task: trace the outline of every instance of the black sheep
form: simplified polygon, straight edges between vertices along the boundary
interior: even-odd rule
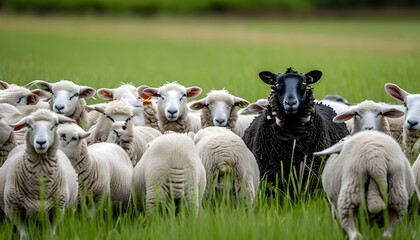
[[[256,157],[261,176],[266,178],[269,184],[275,185],[282,191],[296,195],[299,189],[296,180],[300,178],[301,186],[306,187],[302,192],[311,192],[318,186],[319,174],[322,170],[322,158],[314,157],[313,153],[329,147],[349,134],[345,124],[336,124],[332,120],[336,114],[330,107],[314,102],[313,90],[309,85],[318,81],[323,73],[316,70],[304,74],[300,74],[290,68],[283,74],[276,74],[266,71],[259,73],[260,78],[266,83],[272,85],[272,91],[269,97],[269,103],[267,109],[259,114],[244,133],[243,140]],[[307,183],[309,172],[315,179]],[[289,176],[292,171],[293,175]]]

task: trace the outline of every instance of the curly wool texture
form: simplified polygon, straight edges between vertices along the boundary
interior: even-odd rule
[[[149,105],[145,105],[143,111],[144,118],[145,124],[146,126],[150,126],[152,128],[159,130],[159,128],[157,114],[156,108],[151,104]]]
[[[257,160],[262,178],[266,176],[268,181],[279,186],[280,190],[292,190],[287,184],[283,184],[281,178],[288,181],[291,168],[295,168],[298,176],[303,175],[304,184],[310,172],[316,178],[322,170],[321,167],[322,159],[319,157],[313,157],[313,152],[319,151],[332,145],[344,137],[349,133],[344,123],[336,124],[332,120],[336,114],[330,107],[320,104],[314,103],[314,98],[311,88],[307,93],[307,98],[302,110],[298,115],[289,116],[282,112],[277,104],[277,99],[276,94],[272,93],[269,98],[269,103],[268,108],[254,119],[250,126],[245,132],[243,139],[247,146],[253,153]],[[314,186],[310,186],[310,190],[314,190]]]

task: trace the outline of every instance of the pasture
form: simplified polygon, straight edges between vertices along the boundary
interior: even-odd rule
[[[384,83],[392,82],[413,93],[420,93],[420,19],[255,19],[251,20],[237,19],[168,17],[152,18],[72,16],[63,17],[51,16],[44,17],[7,15],[0,15],[0,79],[9,83],[24,84],[36,79],[41,79],[52,82],[65,79],[96,88],[104,87],[111,88],[117,87],[121,82],[158,87],[166,82],[177,81],[185,86],[199,86],[203,89],[202,98],[210,89],[224,89],[251,102],[268,96],[270,88],[257,78],[260,71],[284,72],[287,67],[293,67],[301,73],[316,69],[325,73],[320,81],[313,85],[316,98],[321,98],[327,94],[338,93],[353,103],[368,99],[377,101],[396,102],[384,92]],[[131,210],[117,218],[108,207],[99,211],[93,216],[85,209],[72,208],[68,210],[53,239],[280,239],[346,239],[345,235],[340,226],[334,223],[328,203],[323,192],[319,192],[301,201],[293,202],[283,195],[267,196],[260,191],[253,207],[234,207],[227,202],[213,206],[204,202],[203,208],[198,217],[184,213],[155,216],[150,218]],[[393,239],[418,239],[420,235],[420,215],[412,214],[406,216],[398,225],[393,234]],[[0,239],[17,239],[18,234],[9,220],[0,217]],[[42,231],[46,226],[31,224],[29,231],[36,239],[50,238],[48,231]],[[361,231],[366,239],[379,239],[383,231],[376,226],[372,228],[362,227]]]

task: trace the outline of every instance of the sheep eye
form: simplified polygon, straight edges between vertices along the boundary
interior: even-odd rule
[[[181,101],[183,98],[186,98],[186,94],[183,94],[179,100]]]
[[[29,129],[33,129],[31,125],[30,124],[26,124],[26,127]]]
[[[359,114],[360,113],[355,112],[354,116],[359,119],[363,117]]]
[[[158,93],[157,96],[157,97],[163,99],[161,100],[165,100],[165,99],[162,95]]]
[[[70,97],[69,100],[72,100],[72,98],[80,96],[79,95],[79,93],[76,93]]]
[[[71,140],[72,141],[76,141],[78,139],[76,137],[72,137]]]
[[[403,104],[406,109],[407,111],[408,109],[406,102],[403,103],[405,104]]]
[[[383,113],[381,112],[379,112],[376,117],[383,116]]]
[[[19,98],[16,102],[18,104],[20,104],[21,100],[22,102],[23,96]]]
[[[66,134],[61,134],[61,138],[65,139],[66,138]]]
[[[107,115],[105,116],[113,122],[115,122],[115,120],[111,117]]]
[[[52,126],[50,130],[52,131],[52,130],[58,126],[58,124],[56,124]]]

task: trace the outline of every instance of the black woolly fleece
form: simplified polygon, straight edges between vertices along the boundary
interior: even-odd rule
[[[307,94],[306,102],[299,114],[291,116],[284,113],[277,105],[278,101],[274,90],[269,98],[269,107],[257,117],[254,120],[244,134],[243,139],[246,144],[255,156],[259,167],[261,178],[266,177],[268,182],[277,186],[281,191],[293,193],[294,191],[290,184],[284,183],[281,179],[281,170],[283,167],[283,179],[288,180],[292,165],[296,168],[297,176],[303,175],[304,183],[312,170],[315,178],[319,176],[322,171],[321,166],[322,159],[319,157],[313,157],[313,152],[319,151],[327,148],[336,143],[349,133],[344,123],[337,124],[332,121],[336,113],[328,106],[314,102],[313,91],[309,88]],[[314,191],[316,186],[321,186],[315,182],[321,179],[317,179],[314,183],[310,185],[309,193]],[[305,168],[301,174],[301,166],[304,161],[306,155],[306,161]]]

